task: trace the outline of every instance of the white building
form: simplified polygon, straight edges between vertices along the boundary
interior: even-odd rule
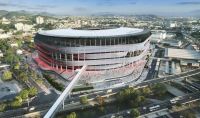
[[[31,31],[31,30],[33,27],[33,25],[30,25],[21,23],[17,23],[16,25],[15,23],[15,28],[19,31]]]
[[[151,40],[153,42],[159,42],[165,39],[166,39],[166,35],[167,37],[166,32],[165,30],[152,30],[151,33],[152,31]]]
[[[170,59],[175,59],[180,60],[180,64],[184,66],[190,65],[191,66],[200,66],[200,52],[194,51],[196,50],[181,49],[166,48],[165,51],[165,57],[169,58]]]
[[[23,51],[19,49],[17,49],[16,52],[16,54],[20,55],[23,54]]]
[[[3,54],[1,50],[0,51],[0,57],[3,57]]]
[[[10,32],[6,33],[0,33],[0,39],[4,39],[9,38],[12,36],[12,33]]]
[[[177,25],[176,23],[170,23],[170,28],[174,28],[178,26]]]
[[[4,17],[2,19],[2,24],[10,24],[10,21]]]
[[[16,43],[11,43],[10,46],[13,47],[18,47],[18,44]]]
[[[36,17],[36,23],[39,24],[43,24],[44,22],[44,18],[40,16]]]

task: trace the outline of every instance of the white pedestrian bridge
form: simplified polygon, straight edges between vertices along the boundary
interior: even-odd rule
[[[70,93],[74,86],[78,81],[80,78],[81,74],[85,71],[87,66],[85,65],[79,70],[78,71],[78,72],[71,82],[69,84],[58,98],[54,103],[53,105],[45,115],[44,118],[52,118],[63,103],[64,106],[64,102],[67,96],[69,96]]]

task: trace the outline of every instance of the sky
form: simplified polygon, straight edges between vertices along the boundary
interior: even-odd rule
[[[35,12],[47,12],[59,15],[90,15],[107,14],[105,13],[114,14],[128,15],[143,14],[152,14],[166,16],[185,16],[196,15],[200,15],[200,0],[0,0],[0,10],[5,10],[12,11],[23,10]]]

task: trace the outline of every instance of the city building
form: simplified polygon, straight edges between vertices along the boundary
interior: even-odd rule
[[[0,32],[0,39],[4,39],[9,38],[12,36],[12,33],[10,32],[5,33],[7,32]]]
[[[17,30],[18,31],[31,31],[31,30],[33,27],[33,25],[30,25],[21,23],[17,23],[16,22],[15,27]]]
[[[36,17],[36,23],[39,24],[43,24],[44,22],[44,18],[40,16]]]
[[[163,40],[166,39],[167,32],[164,30],[151,30],[152,33],[151,38],[151,42],[154,43],[158,43]]]
[[[19,49],[17,49],[16,52],[16,54],[20,55],[23,54],[23,51]]]
[[[0,49],[0,57],[3,57],[4,56],[2,51]]]
[[[171,59],[179,60],[181,65],[184,66],[188,66],[199,67],[200,65],[200,52],[196,51],[197,50],[182,49],[166,48],[165,51],[165,57]]]
[[[76,69],[80,69],[83,65],[87,65],[87,69],[81,80],[84,84],[85,83],[98,86],[104,86],[108,85],[108,86],[115,85],[128,82],[139,77],[146,63],[146,59],[150,45],[150,39],[151,31],[147,30],[132,28],[120,27],[122,28],[110,29],[93,30],[75,29],[60,29],[44,31],[39,31],[34,38],[38,55],[34,56],[35,60],[42,69],[58,71],[62,73],[74,73]],[[130,78],[127,77],[123,79],[122,78],[129,75],[133,74],[133,72],[135,77],[131,76]],[[106,85],[102,85],[106,83]]]
[[[7,19],[4,17],[2,19],[2,24],[10,24],[11,22]]]

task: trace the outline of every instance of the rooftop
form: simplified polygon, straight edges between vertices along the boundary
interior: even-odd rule
[[[101,37],[118,36],[127,35],[131,35],[143,32],[144,31],[143,29],[131,28],[124,27],[120,27],[120,28],[111,29],[95,30],[82,30],[67,28],[69,29],[63,29],[47,30],[46,31],[44,30],[37,32],[42,35],[52,36],[65,37]]]
[[[184,49],[180,49],[166,48],[165,51],[165,57],[174,58],[183,59],[196,60],[200,60],[200,52],[198,52],[195,50]]]

